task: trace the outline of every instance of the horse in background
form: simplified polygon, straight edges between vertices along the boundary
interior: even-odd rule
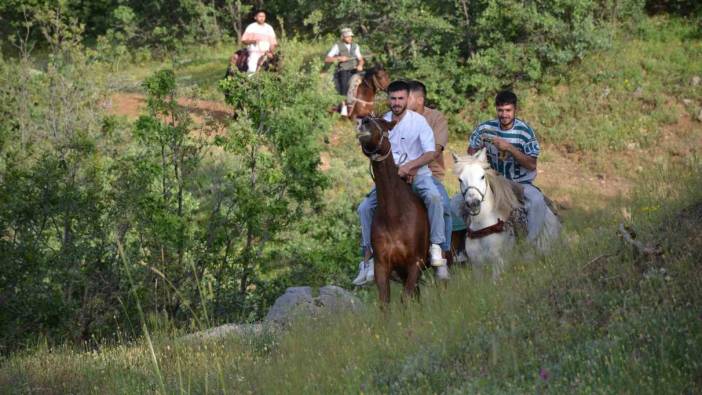
[[[390,83],[390,79],[389,75],[382,65],[376,64],[375,66],[363,72],[354,74],[349,83],[349,89],[347,95],[346,103],[349,108],[348,115],[349,119],[353,120],[362,118],[370,115],[374,112],[375,96],[379,91],[384,91]]]
[[[230,58],[225,77],[233,76],[235,72],[240,72],[244,73],[248,72],[248,58],[249,56],[247,48],[243,48],[236,51]],[[257,71],[268,71],[275,72],[280,71],[282,64],[282,60],[278,51],[272,55],[268,55],[262,56],[258,61]]]
[[[525,214],[520,198],[521,188],[519,184],[509,181],[491,168],[488,162],[485,147],[474,154],[461,157],[454,155],[454,174],[459,178],[460,194],[454,197],[454,205],[464,219],[468,227],[466,231],[464,251],[470,262],[480,265],[493,263],[493,279],[497,279],[504,269],[504,255],[514,247],[518,234],[524,234]],[[555,239],[559,236],[561,225],[559,220],[550,208],[546,212],[544,224],[536,242],[537,249],[542,252],[547,251]]]
[[[357,137],[364,153],[371,161],[376,187],[378,204],[375,211],[371,232],[371,242],[374,253],[374,273],[380,301],[386,305],[390,300],[390,281],[393,271],[399,276],[404,285],[403,297],[412,297],[417,290],[417,285],[422,269],[428,266],[429,236],[429,220],[423,203],[414,193],[410,185],[398,176],[398,168],[393,159],[389,137],[389,131],[396,125],[381,118],[362,118],[358,128]]]

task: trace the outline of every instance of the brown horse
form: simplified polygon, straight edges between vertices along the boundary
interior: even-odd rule
[[[248,71],[248,51],[245,47],[236,51],[230,58],[228,67],[224,78],[231,76],[238,71],[244,73]],[[258,61],[257,70],[272,71],[279,71],[281,66],[281,59],[279,53],[277,52],[274,54],[261,56]]]
[[[375,179],[378,205],[375,211],[371,232],[371,242],[374,252],[374,265],[375,279],[379,292],[380,301],[386,304],[390,301],[390,280],[393,270],[402,279],[404,286],[404,297],[414,296],[422,269],[427,266],[429,245],[429,224],[426,210],[422,202],[412,190],[410,185],[398,176],[398,168],[394,161],[389,140],[389,131],[396,125],[381,118],[365,117],[360,123],[357,135],[364,154],[370,158]]]
[[[349,92],[347,100],[347,104],[352,107],[349,112],[349,119],[354,120],[357,118],[362,118],[368,116],[373,113],[375,95],[380,91],[384,91],[390,83],[390,79],[388,74],[384,69],[382,65],[377,65],[365,71],[363,76],[359,76],[361,80],[354,92]]]

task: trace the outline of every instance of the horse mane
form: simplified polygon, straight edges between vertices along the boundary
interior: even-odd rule
[[[364,71],[364,78],[372,79],[379,70],[379,68],[378,66],[374,66],[370,68],[369,68]]]
[[[495,201],[495,208],[507,218],[511,214],[513,210],[520,207],[520,203],[518,198],[513,189],[511,182],[490,167],[486,161],[482,161],[468,154],[467,156],[457,157],[454,166],[454,174],[459,177],[465,166],[469,165],[478,164],[484,169],[488,186],[491,188]]]

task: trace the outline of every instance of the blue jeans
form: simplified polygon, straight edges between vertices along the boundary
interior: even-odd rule
[[[544,197],[541,191],[530,183],[523,183],[521,184],[524,188],[525,206],[527,218],[527,238],[529,242],[535,243],[540,233],[544,223],[547,207]]]
[[[450,211],[445,211],[444,207],[448,207],[448,197],[446,192],[440,182],[429,175],[416,177],[412,185],[412,189],[422,200],[427,210],[430,226],[430,240],[431,244],[439,244],[443,249],[445,245],[450,245],[450,236],[447,240],[445,231],[450,231],[450,223],[447,229],[445,222],[446,214],[450,215]],[[373,218],[377,204],[377,194],[375,186],[360,204],[357,211],[360,217],[362,237],[361,244],[364,250],[371,249],[371,229]],[[442,186],[438,189],[437,184]]]

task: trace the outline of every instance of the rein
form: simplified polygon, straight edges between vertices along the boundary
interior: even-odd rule
[[[500,233],[504,231],[505,222],[498,218],[497,223],[488,227],[473,231],[468,227],[466,231],[466,238],[477,239],[482,238],[496,233]],[[485,192],[481,192],[477,187],[469,186],[464,190],[462,183],[459,178],[459,186],[463,200],[465,203],[467,192],[473,189],[481,196],[480,204],[482,204],[485,199],[487,188],[491,186],[486,182]],[[470,212],[470,215],[474,216],[480,214],[480,206],[479,204],[476,212]]]
[[[498,218],[498,222],[491,226],[474,231],[472,231],[469,226],[466,231],[466,238],[477,239],[482,238],[496,233],[500,233],[504,231],[505,222]]]
[[[392,151],[390,148],[385,154],[380,154],[378,153],[382,148],[383,143],[386,138],[389,138],[389,132],[384,130],[382,134],[379,142],[373,150],[366,150],[365,146],[361,145],[362,151],[373,161],[380,162],[386,159]],[[367,118],[372,122],[373,122],[378,129],[383,130],[374,118]]]

